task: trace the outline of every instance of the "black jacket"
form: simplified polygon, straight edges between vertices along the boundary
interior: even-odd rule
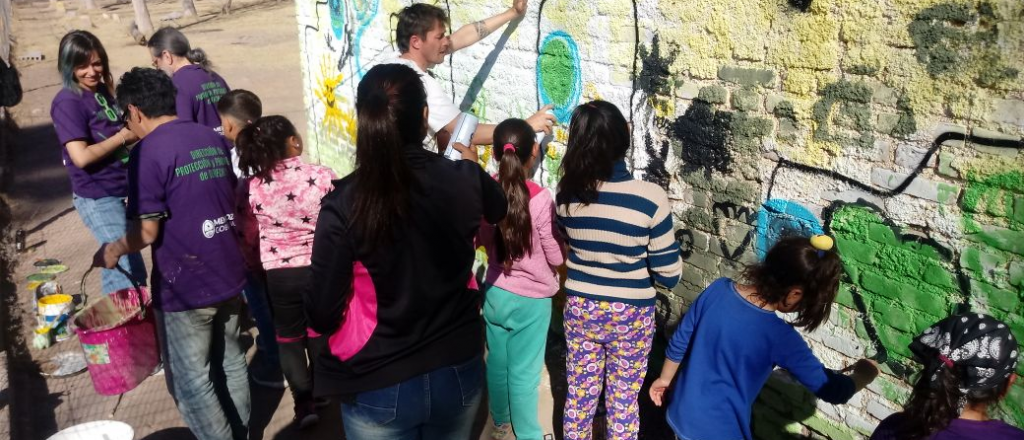
[[[394,385],[417,375],[462,362],[482,353],[484,344],[479,291],[468,287],[475,255],[474,238],[482,218],[491,223],[499,222],[506,214],[507,203],[499,184],[476,163],[465,160],[453,162],[417,146],[408,146],[405,156],[418,182],[411,196],[408,221],[396,225],[394,240],[385,246],[370,247],[361,241],[362,233],[349,225],[354,200],[352,175],[336,181],[334,190],[324,197],[314,237],[311,285],[305,296],[306,313],[314,330],[329,337],[330,352],[318,357],[315,366],[315,395],[349,395]]]

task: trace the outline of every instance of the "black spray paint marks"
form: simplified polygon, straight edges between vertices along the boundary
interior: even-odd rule
[[[807,12],[812,4],[813,0],[788,0],[788,2],[792,7],[797,9],[803,12]]]
[[[721,227],[722,219],[728,219],[739,222],[752,225],[756,222],[757,212],[752,208],[728,202],[716,203],[712,206],[716,227]],[[721,252],[727,259],[734,260],[738,259],[751,244],[754,237],[754,233],[752,229],[744,237],[740,243],[734,249],[730,249],[728,244],[725,238],[719,237],[719,244]]]
[[[680,246],[680,254],[683,259],[688,259],[692,256],[694,249],[694,235],[690,229],[680,229],[675,232],[675,238]]]
[[[669,134],[682,143],[681,156],[683,163],[682,168],[684,172],[691,172],[700,170],[709,171],[727,172],[732,164],[732,153],[730,148],[732,141],[730,129],[732,118],[731,113],[715,110],[711,104],[700,100],[695,100],[683,115],[669,125]]]
[[[644,180],[657,184],[668,191],[670,180],[670,174],[667,168],[666,164],[670,143],[666,140],[662,140],[660,144],[660,148],[655,149],[653,137],[648,133],[644,135],[645,151],[648,157],[648,162],[646,171],[644,175]]]
[[[668,96],[671,92],[671,76],[669,68],[676,58],[678,53],[678,47],[673,47],[671,52],[662,57],[659,38],[657,33],[653,38],[649,52],[646,47],[640,47],[639,54],[641,69],[639,74],[635,76],[635,82],[640,90],[650,97],[657,96]]]
[[[892,189],[880,189],[872,185],[861,182],[832,170],[819,168],[785,159],[779,159],[770,179],[766,199],[770,199],[778,171],[785,168],[793,169],[810,174],[825,176],[844,183],[875,196],[886,198],[901,194],[906,190],[926,167],[928,163],[941,147],[944,142],[952,140],[963,141],[968,141],[974,144],[1000,148],[1024,149],[1024,140],[994,139],[956,132],[945,132],[938,136],[915,169],[896,187]]]

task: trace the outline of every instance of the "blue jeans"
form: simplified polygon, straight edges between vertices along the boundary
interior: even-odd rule
[[[239,319],[242,303],[238,297],[210,307],[179,312],[157,312],[158,326],[165,363],[165,371],[168,387],[182,417],[198,440],[247,440],[250,409],[250,395],[245,356],[239,344]]]
[[[97,199],[86,198],[73,195],[73,204],[78,212],[81,219],[97,241],[101,244],[113,242],[125,236],[127,229],[125,198],[119,197],[105,197]],[[141,285],[147,285],[147,272],[141,254],[133,253],[121,257],[117,263],[135,278],[135,282]],[[101,277],[102,281],[102,291],[104,295],[123,289],[132,288],[134,283],[123,274],[113,269],[103,269]]]
[[[351,440],[436,440],[469,439],[483,392],[484,367],[482,357],[478,356],[464,363],[440,368],[389,387],[357,394],[354,402],[344,402],[341,408],[346,439]]]
[[[247,272],[247,283],[243,291],[243,296],[248,306],[250,313],[258,331],[256,342],[257,349],[264,352],[268,364],[276,366],[280,363],[277,343],[275,336],[275,327],[268,296],[264,283],[257,277]]]

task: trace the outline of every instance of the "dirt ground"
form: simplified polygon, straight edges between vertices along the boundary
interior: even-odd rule
[[[137,439],[192,439],[166,389],[163,375],[153,376],[121,398],[101,396],[94,392],[88,372],[64,379],[45,378],[46,361],[60,352],[81,350],[75,338],[42,351],[29,348],[31,342],[33,294],[26,289],[25,277],[35,272],[33,261],[43,258],[58,258],[71,269],[57,277],[66,292],[76,294],[97,245],[72,208],[70,186],[49,115],[50,102],[61,86],[56,66],[57,45],[62,35],[71,29],[87,29],[103,40],[115,79],[132,67],[151,64],[146,49],[132,42],[127,31],[133,15],[129,4],[98,1],[99,10],[79,11],[80,2],[16,3],[14,12],[16,45],[13,59],[38,51],[44,59],[16,61],[25,94],[23,102],[10,110],[19,128],[9,149],[13,178],[5,189],[15,227],[26,231],[28,250],[19,255],[13,277],[18,290],[13,320],[23,336],[14,345],[15,361],[10,367],[11,439],[44,439],[63,428],[94,420],[120,420],[134,427]],[[199,18],[190,20],[160,20],[181,9],[178,1],[148,1],[154,26],[171,25],[180,27],[189,37],[193,46],[204,48],[230,87],[248,89],[262,97],[266,114],[283,114],[298,127],[306,126],[293,2],[234,0],[232,15],[218,16],[219,1],[196,0]],[[286,391],[253,386],[252,439],[293,438],[297,433],[290,428],[292,400]],[[322,411],[324,419],[318,427],[302,433],[302,438],[343,439],[337,404]],[[99,276],[93,273],[86,282],[86,292],[98,292]]]
[[[27,290],[26,276],[36,272],[33,262],[45,258],[57,258],[70,268],[56,278],[66,293],[78,293],[97,245],[72,207],[70,185],[49,114],[51,100],[61,87],[56,65],[57,45],[63,34],[72,29],[87,29],[103,40],[115,79],[131,67],[150,65],[148,51],[131,40],[127,31],[133,15],[129,2],[97,0],[98,9],[84,12],[76,0],[67,2],[16,2],[14,12],[16,45],[12,57],[20,71],[25,100],[10,111],[19,128],[6,153],[13,178],[1,190],[10,205],[14,227],[26,231],[28,251],[18,255],[12,276],[18,295],[4,299],[12,303],[12,325],[21,335],[13,343],[9,378],[0,373],[0,409],[11,411],[11,433],[0,428],[0,437],[22,440],[45,439],[59,430],[85,422],[100,420],[120,420],[134,427],[136,440],[187,440],[193,438],[180,417],[160,375],[151,377],[124,396],[100,396],[94,391],[88,372],[64,379],[46,377],[47,361],[60,353],[81,351],[76,338],[43,350],[31,349],[34,293]],[[294,3],[286,0],[233,0],[232,15],[219,15],[220,0],[196,0],[199,18],[163,20],[181,10],[177,0],[147,0],[155,26],[176,25],[188,36],[193,47],[202,47],[231,87],[251,90],[262,98],[265,114],[282,114],[302,129],[306,124]],[[300,434],[291,427],[292,401],[286,390],[274,390],[252,385],[251,439],[344,439],[337,402],[321,411],[321,424]],[[541,420],[546,432],[553,432],[551,384],[545,367],[541,388]],[[555,343],[547,361],[556,371],[564,369],[564,350]],[[485,405],[481,407],[476,432],[482,438],[490,438]],[[97,272],[85,279],[85,293],[99,292],[99,276]],[[42,53],[43,60],[17,60],[34,52]],[[149,268],[149,251],[143,251]],[[15,385],[8,391],[6,380]]]

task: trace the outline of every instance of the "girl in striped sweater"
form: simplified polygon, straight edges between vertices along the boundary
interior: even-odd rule
[[[670,203],[664,190],[654,184],[633,179],[623,160],[631,142],[628,124],[615,105],[602,101],[594,101],[577,107],[571,118],[567,151],[561,165],[562,177],[556,199],[558,221],[566,236],[569,248],[564,322],[567,345],[567,369],[568,391],[563,420],[564,438],[583,440],[591,439],[593,417],[602,388],[606,385],[607,439],[636,439],[639,426],[637,398],[645,375],[655,328],[655,282],[670,288],[678,283],[681,272],[679,247],[673,236]]]
[[[484,311],[488,347],[487,374],[490,412],[495,425],[491,437],[501,440],[513,429],[517,440],[541,440],[543,435],[538,419],[538,388],[552,305],[551,297],[559,290],[555,269],[564,262],[562,244],[554,223],[554,201],[548,190],[526,178],[538,156],[539,145],[534,141],[534,131],[526,121],[519,119],[507,119],[495,128],[493,152],[499,168],[497,178],[508,199],[508,215],[494,227],[483,221],[478,236],[478,243],[486,247],[488,254]]]

